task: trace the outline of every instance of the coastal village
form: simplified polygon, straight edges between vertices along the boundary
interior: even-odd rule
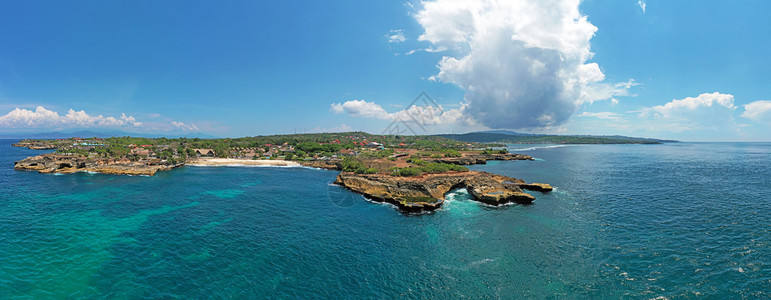
[[[269,137],[264,138],[218,139],[205,140],[180,138],[176,139],[151,139],[126,137],[122,138],[87,138],[75,137],[67,139],[39,140],[22,140],[14,145],[39,150],[55,150],[55,155],[97,158],[126,159],[130,161],[152,164],[164,163],[173,164],[199,158],[217,158],[302,161],[333,160],[361,155],[365,157],[389,157],[398,158],[421,153],[425,154],[441,148],[447,150],[473,150],[485,145],[447,140],[431,143],[417,139],[406,139],[397,143],[399,138],[352,133],[347,135],[318,134],[320,136],[312,139],[296,139],[289,141],[269,142],[276,140]],[[320,137],[329,135],[329,140],[325,141]],[[437,157],[436,152],[429,155]],[[265,144],[259,141],[266,140]]]

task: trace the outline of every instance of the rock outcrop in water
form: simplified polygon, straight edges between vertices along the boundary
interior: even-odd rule
[[[340,164],[340,160],[315,160],[311,161],[301,161],[299,162],[302,166],[331,170],[341,170]]]
[[[461,157],[452,157],[430,158],[425,158],[425,160],[434,162],[452,164],[460,165],[464,165],[485,164],[489,160],[502,160],[506,161],[511,160],[535,160],[530,156],[521,154],[505,153],[496,153],[494,154],[473,154],[465,155]]]
[[[79,156],[48,154],[30,157],[14,163],[14,169],[19,170],[37,171],[41,173],[73,173],[82,171],[121,175],[142,175],[153,176],[156,172],[168,170],[184,165],[184,164],[167,165],[165,164],[156,164],[145,162],[135,162],[125,159],[121,160],[111,159],[99,159]]]
[[[451,172],[436,174],[427,174],[411,177],[401,177],[378,174],[356,174],[342,171],[337,177],[335,183],[375,200],[391,203],[405,211],[427,211],[439,208],[444,201],[445,194],[456,188],[466,188],[471,195],[478,201],[492,205],[499,205],[512,202],[523,204],[532,203],[535,197],[522,191],[521,186],[528,186],[523,180],[505,176],[476,171]]]
[[[553,188],[551,185],[543,183],[526,183],[522,184],[519,184],[520,188],[535,191],[542,192],[549,192],[553,190]]]

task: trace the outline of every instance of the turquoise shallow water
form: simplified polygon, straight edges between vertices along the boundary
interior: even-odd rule
[[[512,151],[537,156],[537,161],[494,162],[474,168],[552,184],[558,188],[528,206],[516,205],[494,208],[470,201],[465,190],[452,191],[443,209],[427,215],[406,215],[385,204],[376,204],[331,184],[337,172],[301,168],[187,167],[149,177],[114,176],[93,174],[47,175],[12,170],[13,161],[42,152],[10,147],[11,140],[0,143],[0,248],[0,298],[81,298],[240,297],[271,296],[281,298],[444,298],[475,297],[688,298],[700,296],[715,298],[771,298],[771,183],[771,144],[731,144],[599,145],[553,147],[511,145]]]

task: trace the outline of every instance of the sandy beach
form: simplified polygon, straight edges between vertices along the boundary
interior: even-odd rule
[[[199,158],[187,164],[187,165],[198,166],[217,166],[240,165],[274,166],[293,167],[298,167],[302,166],[297,162],[280,160],[264,160],[242,159],[216,158]]]

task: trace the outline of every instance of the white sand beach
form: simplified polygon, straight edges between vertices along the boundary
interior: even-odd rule
[[[232,166],[245,165],[268,166],[296,167],[302,166],[298,162],[279,160],[264,160],[242,159],[218,158],[198,158],[186,165],[199,166]]]

